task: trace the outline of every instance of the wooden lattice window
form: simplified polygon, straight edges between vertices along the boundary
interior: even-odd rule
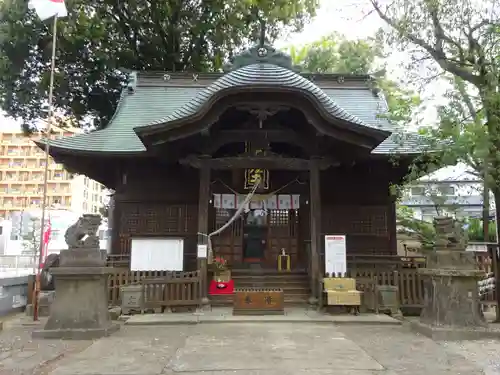
[[[215,208],[215,220],[216,228],[218,228],[222,226],[227,223],[229,219],[233,216],[236,210],[233,209]]]
[[[272,226],[287,226],[289,223],[289,210],[281,209],[283,210],[271,210],[269,213],[269,225]]]

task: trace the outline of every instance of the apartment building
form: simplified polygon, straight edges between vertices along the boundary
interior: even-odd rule
[[[33,209],[41,208],[43,196],[43,187],[45,160],[45,154],[31,141],[40,135],[35,135],[30,137],[26,136],[20,131],[12,131],[0,132],[0,217],[10,218],[12,213]],[[75,175],[65,170],[61,164],[56,164],[53,159],[49,159],[48,178],[48,206],[69,210],[77,214],[88,213],[98,213],[105,197],[105,187],[83,175]],[[80,129],[57,129],[53,130],[54,136],[67,136],[81,132]]]

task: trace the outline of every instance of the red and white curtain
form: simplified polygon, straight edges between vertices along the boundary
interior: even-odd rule
[[[281,194],[275,195],[261,195],[255,194],[246,209],[263,209],[268,210],[273,209],[278,210],[299,209],[300,205],[300,195]],[[237,209],[243,202],[246,196],[245,195],[229,194],[214,194],[213,196],[214,208],[233,209]]]

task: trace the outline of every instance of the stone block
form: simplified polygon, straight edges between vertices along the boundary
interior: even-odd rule
[[[60,253],[59,267],[106,267],[106,259],[107,255],[105,250],[93,249],[89,249],[83,248],[76,250],[62,250]]]
[[[55,291],[41,291],[39,295],[38,314],[39,317],[48,317],[50,314],[51,305],[52,305],[55,299]]]
[[[93,340],[108,336],[120,329],[120,324],[113,323],[104,328],[92,328],[70,329],[50,329],[36,330],[32,332],[32,338],[53,339],[76,340]]]
[[[477,268],[477,263],[474,252],[457,251],[449,250],[437,250],[427,253],[427,268],[432,269],[438,269],[469,270],[473,270]]]
[[[427,276],[424,282],[424,304],[420,318],[421,323],[434,326],[446,326],[458,328],[463,327],[485,327],[487,324],[480,306],[478,292],[476,271],[472,270],[471,271],[437,270],[433,271],[424,269],[418,271]]]
[[[109,309],[110,319],[114,321],[118,320],[121,315],[121,313],[122,311],[120,307],[114,307]]]
[[[141,312],[143,305],[143,297],[142,295],[143,291],[143,287],[139,283],[135,285],[126,285],[120,287],[121,300],[122,304],[121,305],[121,309],[124,315],[128,315],[132,312]]]
[[[500,339],[500,330],[486,327],[463,327],[441,326],[433,326],[416,321],[410,323],[410,327],[413,332],[421,334],[430,338],[436,341],[458,341],[469,340],[492,339]]]
[[[111,322],[108,306],[107,283],[109,269],[102,267],[60,267],[53,270],[57,276],[55,280],[57,295],[52,304],[49,318],[43,330],[33,331],[33,337],[44,338],[83,339],[93,339],[111,334],[121,327]]]

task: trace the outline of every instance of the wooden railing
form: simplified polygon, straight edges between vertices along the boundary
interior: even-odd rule
[[[191,272],[176,272],[168,273],[165,277],[157,278],[144,278],[141,283],[143,287],[143,307],[146,309],[160,309],[181,306],[199,306],[201,303],[201,278],[200,271],[195,271]]]
[[[423,280],[418,273],[418,268],[425,267],[426,263],[425,257],[414,257],[364,255],[348,255],[347,260],[351,277],[371,277],[376,279],[379,284],[392,285],[398,283],[401,307],[416,308],[423,306],[424,296]],[[167,272],[134,272],[128,270],[129,261],[126,256],[109,256],[108,265],[117,267],[117,272],[111,275],[109,281],[109,302],[113,305],[119,305],[121,300],[120,293],[120,286],[130,284],[139,284],[143,279],[162,280],[167,276]],[[179,286],[184,282],[171,282],[168,297],[174,301],[182,301],[193,297],[189,294],[184,295],[181,293],[191,293],[196,297],[194,290]],[[492,273],[492,265],[491,258],[485,253],[477,253],[478,268],[488,273]],[[481,299],[484,304],[496,304],[496,289],[483,295]],[[162,281],[155,281],[144,285],[160,285]],[[394,271],[398,271],[398,278],[394,280]],[[154,301],[167,297],[153,297]],[[161,288],[158,286],[148,286],[148,288]],[[195,281],[197,276],[192,275]]]
[[[158,305],[157,307],[185,306],[197,305],[201,297],[201,279],[199,271],[187,272],[142,271],[132,271],[125,269],[119,269],[108,277],[108,303],[112,306],[116,306],[121,304],[121,287],[126,285],[137,284],[141,284],[144,289],[144,302],[148,308],[156,308],[152,305]]]
[[[400,305],[409,308],[418,308],[423,306],[424,296],[423,281],[418,273],[417,268],[411,268],[396,270],[378,267],[379,268],[351,268],[348,273],[349,276],[355,278],[375,280],[378,285],[397,285],[399,289],[399,293]]]
[[[138,284],[145,278],[156,278],[165,277],[167,274],[167,272],[159,271],[132,271],[125,269],[118,269],[108,277],[108,301],[111,306],[117,306],[121,304],[121,293],[120,288],[125,285]]]

